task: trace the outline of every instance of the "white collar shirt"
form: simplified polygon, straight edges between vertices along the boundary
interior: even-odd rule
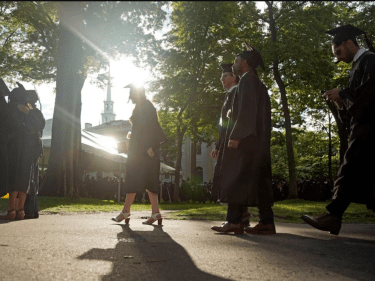
[[[360,56],[366,51],[364,48],[360,48],[355,55],[353,59],[353,62],[357,61]]]

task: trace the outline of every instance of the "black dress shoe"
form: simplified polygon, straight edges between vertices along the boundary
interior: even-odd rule
[[[243,226],[241,223],[237,224],[229,223],[230,222],[226,222],[219,226],[214,226],[210,228],[213,230],[219,232],[226,233],[233,232],[236,234],[242,234],[244,233]]]
[[[265,224],[261,222],[260,222],[254,227],[247,227],[243,230],[247,233],[252,234],[276,234],[275,224],[273,223]]]
[[[341,217],[339,217],[329,213],[316,217],[311,217],[306,215],[302,215],[301,218],[302,219],[307,223],[312,226],[320,230],[325,231],[329,231],[330,233],[331,234],[338,235],[341,228],[341,221],[342,221]]]

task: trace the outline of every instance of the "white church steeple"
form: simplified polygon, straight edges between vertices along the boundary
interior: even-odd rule
[[[107,88],[107,98],[104,102],[104,110],[102,114],[102,124],[107,123],[111,121],[115,120],[115,118],[116,114],[114,114],[113,109],[114,102],[111,99],[111,85],[110,68],[109,71],[109,76]]]

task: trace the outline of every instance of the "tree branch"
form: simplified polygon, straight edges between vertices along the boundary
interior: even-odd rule
[[[8,42],[13,35],[16,31],[13,31],[6,39],[3,45],[3,49],[4,47]]]
[[[283,10],[285,10],[285,7],[281,8],[279,12],[279,16],[278,14],[275,18],[275,22],[276,21],[280,18],[287,13],[291,12],[298,8],[302,6],[307,2],[309,1],[302,1],[301,3],[297,3],[293,6],[292,6],[290,10],[286,11],[283,14]]]
[[[260,20],[262,20],[268,23],[269,23],[269,20],[264,17],[263,16],[259,14],[255,14],[254,12],[246,1],[243,1],[243,2],[248,9],[251,13],[252,15],[257,17]],[[268,2],[267,0],[266,2]]]

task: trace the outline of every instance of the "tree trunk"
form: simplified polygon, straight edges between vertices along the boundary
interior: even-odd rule
[[[59,17],[60,21],[57,63],[56,96],[52,130],[51,151],[49,161],[49,166],[42,189],[47,195],[70,196],[78,196],[78,186],[83,179],[79,174],[79,165],[81,142],[81,92],[85,78],[83,74],[83,57],[82,40],[73,33],[72,30],[81,30],[83,22],[83,11],[81,2],[60,2],[59,11]],[[64,175],[66,175],[66,194],[64,191]]]
[[[191,164],[191,174],[190,178],[192,179],[196,177],[196,158],[197,152],[196,148],[197,146],[197,142],[196,140],[192,140],[191,143],[191,158],[190,156]]]
[[[185,127],[184,126],[181,130],[181,125],[178,125],[177,130],[177,156],[175,168],[175,175],[174,190],[172,202],[178,202],[179,200],[179,195],[180,177],[181,168],[182,154],[182,148],[183,138],[185,134],[187,128]]]
[[[273,73],[278,86],[280,91],[285,122],[286,141],[288,158],[289,180],[289,199],[298,198],[296,176],[295,165],[295,161],[292,141],[291,122],[285,86],[281,78],[278,65],[279,65],[278,56],[277,51],[275,51],[275,55],[273,63]],[[271,34],[272,42],[276,44],[276,24],[272,8],[272,3],[266,1],[268,7],[269,17],[269,23]]]

